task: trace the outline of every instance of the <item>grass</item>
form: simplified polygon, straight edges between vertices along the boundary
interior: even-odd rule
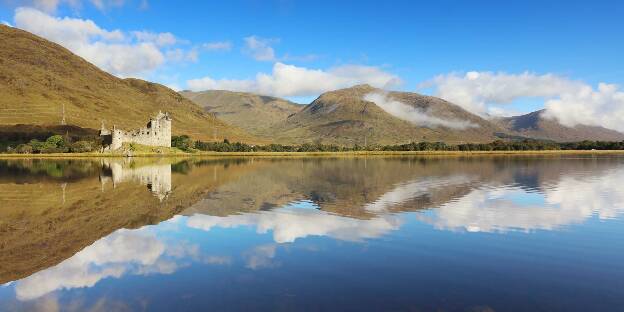
[[[0,125],[12,126],[17,124],[56,125],[61,123],[63,111],[68,124],[90,129],[100,129],[102,121],[109,128],[115,125],[120,129],[129,130],[145,126],[149,119],[161,110],[169,112],[173,119],[172,127],[174,135],[187,134],[195,139],[212,140],[215,132],[219,140],[226,138],[235,141],[263,143],[239,128],[233,127],[205,112],[204,109],[170,89],[161,85],[137,79],[120,79],[105,72],[64,48],[56,44],[19,29],[0,25],[0,103]]]
[[[477,156],[518,155],[624,155],[624,150],[557,150],[535,151],[423,151],[360,151],[338,152],[205,152],[187,153],[175,148],[154,148],[148,147],[135,150],[132,157],[169,157],[173,156],[180,157],[246,157],[341,157],[374,156]],[[43,154],[0,154],[0,159],[7,158],[79,158],[102,157],[129,157],[122,153],[107,153],[91,152],[89,153],[65,153]],[[159,152],[153,151],[156,149],[164,149]]]

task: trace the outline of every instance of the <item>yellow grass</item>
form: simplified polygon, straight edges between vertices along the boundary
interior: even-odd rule
[[[614,155],[624,155],[624,150],[557,150],[535,151],[358,151],[336,152],[204,152],[186,153],[177,149],[172,148],[160,153],[148,151],[136,151],[131,157],[243,157],[337,157],[370,156],[485,156],[508,155]],[[19,158],[79,158],[102,157],[129,157],[120,153],[106,153],[92,152],[90,153],[64,153],[42,154],[0,154],[0,159]]]

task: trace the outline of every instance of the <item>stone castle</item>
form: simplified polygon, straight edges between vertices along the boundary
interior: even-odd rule
[[[103,124],[99,134],[103,140],[104,150],[112,151],[120,149],[124,143],[133,143],[151,146],[171,147],[171,124],[172,120],[170,116],[167,112],[164,113],[160,112],[154,117],[152,117],[145,127],[136,130],[126,131],[118,129],[114,126],[111,130],[105,128]]]

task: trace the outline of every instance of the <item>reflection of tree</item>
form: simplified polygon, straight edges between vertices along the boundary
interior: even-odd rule
[[[0,283],[24,277],[42,269],[56,264],[72,255],[86,246],[120,228],[135,228],[167,220],[185,208],[196,202],[217,186],[241,174],[246,170],[242,164],[224,168],[224,161],[207,162],[196,166],[191,163],[192,170],[186,175],[171,174],[171,184],[172,192],[167,200],[161,201],[146,190],[144,185],[133,183],[120,183],[114,188],[105,188],[104,192],[98,177],[102,167],[100,160],[49,160],[33,161],[21,161],[7,170],[7,162],[0,163],[0,197],[2,201],[0,208]],[[44,177],[38,168],[33,174],[28,168],[30,162],[37,163],[36,167],[54,166],[55,162],[60,162],[67,179]],[[179,161],[163,159],[138,159],[129,167],[138,168],[154,165],[161,165]],[[66,173],[84,170],[90,175],[78,177]],[[62,202],[63,194],[62,183],[67,183],[65,189],[65,203]],[[21,175],[14,175],[14,168],[18,168]],[[219,173],[217,179],[212,175],[215,170]]]
[[[443,228],[464,228],[478,222],[481,230],[489,228],[482,220],[493,220],[489,227],[549,228],[543,224],[567,224],[572,220],[582,220],[595,213],[605,217],[612,216],[623,211],[614,202],[624,202],[619,190],[622,159],[546,159],[522,157],[427,158],[405,157],[386,158],[371,157],[367,158],[273,158],[156,160],[138,158],[122,166],[131,170],[175,164],[170,174],[170,198],[161,202],[145,190],[145,186],[131,180],[103,190],[98,178],[103,169],[100,161],[32,161],[0,161],[0,247],[0,283],[24,277],[42,269],[59,263],[95,241],[121,228],[135,228],[160,222],[180,213],[204,215],[202,228],[209,222],[262,224],[278,234],[277,241],[289,241],[308,235],[320,235],[345,238],[351,233],[365,233],[358,237],[379,237],[366,233],[385,233],[396,228],[398,223],[388,221],[394,212],[429,210],[438,218],[431,222]],[[509,210],[479,209],[491,205],[494,194],[491,190],[510,190],[520,195],[537,194],[547,202],[532,206],[501,206]],[[554,223],[545,218],[537,227],[532,223],[517,223],[522,216],[539,216],[544,205],[561,208],[552,212],[552,217],[562,217],[562,222]],[[310,201],[316,210],[304,211],[284,209],[291,202]],[[66,183],[64,205],[61,184]],[[574,218],[563,218],[578,210]],[[592,209],[579,210],[581,204]],[[511,197],[506,195],[498,198],[503,201]],[[592,199],[585,203],[581,198]],[[50,174],[47,168],[54,168]]]
[[[0,160],[0,182],[5,181],[9,181],[23,183],[37,183],[43,180],[58,181],[73,181],[97,175],[100,169],[96,162],[89,161],[61,160],[52,161],[43,159],[19,159],[17,160]]]

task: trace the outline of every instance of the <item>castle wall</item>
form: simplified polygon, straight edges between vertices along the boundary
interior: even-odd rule
[[[125,131],[113,128],[111,132],[111,139],[110,150],[116,150],[122,147],[123,143],[133,143],[150,146],[154,146],[171,147],[171,119],[168,114],[159,113],[155,118],[151,118],[147,126],[133,131]]]

